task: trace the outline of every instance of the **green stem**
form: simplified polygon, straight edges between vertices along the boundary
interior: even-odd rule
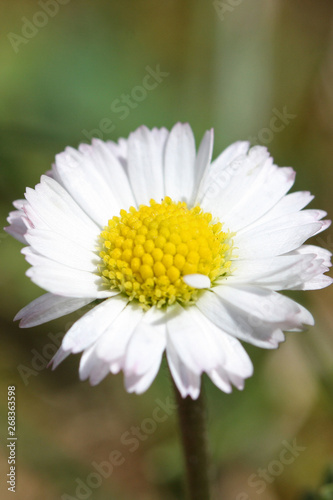
[[[187,474],[187,495],[188,500],[211,500],[210,492],[209,469],[209,464],[207,448],[206,418],[205,401],[202,392],[196,401],[189,397],[183,399],[175,385],[174,386],[178,410],[180,428]]]

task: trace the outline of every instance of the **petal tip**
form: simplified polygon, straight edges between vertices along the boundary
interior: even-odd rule
[[[193,288],[201,289],[210,288],[211,284],[209,277],[205,275],[201,274],[189,274],[184,276],[183,277],[183,281],[189,286]]]

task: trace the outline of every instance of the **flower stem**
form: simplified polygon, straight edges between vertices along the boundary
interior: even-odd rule
[[[189,397],[183,399],[174,383],[174,386],[178,408],[179,421],[186,467],[187,477],[187,496],[188,500],[210,500],[209,462],[207,448],[206,418],[205,401],[202,392],[196,401]]]

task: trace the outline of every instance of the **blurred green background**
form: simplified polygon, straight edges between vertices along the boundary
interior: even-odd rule
[[[207,128],[215,128],[215,156],[233,140],[248,139],[268,146],[278,165],[292,165],[297,171],[296,189],[313,191],[317,198],[312,205],[333,214],[332,184],[333,122],[333,6],[332,0],[228,0],[219,2],[192,0],[55,1],[1,0],[0,93],[1,226],[5,226],[12,201],[23,197],[25,187],[37,184],[42,173],[49,169],[55,155],[69,145],[75,147],[95,134],[106,140],[116,140],[141,125],[170,127],[177,121],[190,121],[198,142]],[[7,470],[7,385],[17,385],[17,500],[47,500],[80,498],[130,500],[174,500],[182,497],[182,457],[178,442],[176,414],[172,413],[151,432],[144,432],[135,452],[121,441],[137,426],[148,429],[146,418],[151,418],[159,400],[165,403],[172,393],[165,364],[148,392],[139,397],[124,392],[122,375],[108,377],[94,389],[78,380],[79,355],[68,358],[54,373],[44,367],[58,340],[78,314],[29,330],[20,330],[12,320],[17,311],[42,292],[23,275],[28,266],[20,252],[21,245],[1,231],[0,235],[2,299],[0,303],[1,341],[1,447],[0,456],[1,498],[12,498],[5,485]],[[246,382],[245,391],[226,395],[205,378],[211,451],[215,461],[215,499],[238,500],[280,500],[333,498],[316,494],[333,459],[333,370],[332,306],[333,288],[292,295],[312,311],[317,325],[303,333],[289,333],[287,341],[276,351],[266,351],[246,346],[255,366],[254,376]],[[76,497],[77,477],[85,483],[94,470],[92,463],[106,461],[113,450],[119,450],[126,460],[98,485]],[[291,464],[281,465],[280,452],[295,441],[302,449]],[[146,73],[159,68],[163,73],[154,89],[141,90]],[[333,244],[331,229],[313,241],[332,250]],[[257,481],[258,469],[268,470],[268,478],[261,488]],[[124,109],[118,108],[125,95],[131,96]],[[284,116],[276,123],[274,116]]]

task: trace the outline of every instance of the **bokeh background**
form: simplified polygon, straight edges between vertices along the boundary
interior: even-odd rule
[[[314,206],[333,214],[332,184],[333,132],[333,2],[329,0],[227,0],[218,2],[194,0],[99,0],[89,1],[61,0],[1,0],[0,89],[1,227],[5,226],[12,201],[23,197],[25,187],[37,185],[40,175],[50,167],[56,153],[96,136],[114,141],[141,125],[170,127],[177,121],[189,121],[199,142],[206,128],[215,127],[215,156],[232,141],[245,138],[268,147],[279,165],[291,165],[297,170],[296,190],[311,190],[316,196]],[[8,470],[6,441],[7,385],[17,386],[17,500],[51,500],[80,498],[130,500],[174,500],[182,498],[182,456],[178,441],[176,412],[154,427],[147,422],[160,402],[165,404],[173,394],[165,363],[152,387],[140,397],[124,392],[122,375],[108,377],[94,389],[78,380],[79,355],[68,358],[54,373],[45,367],[62,335],[79,315],[73,315],[30,330],[20,330],[12,320],[17,311],[42,292],[23,275],[28,266],[20,252],[21,245],[0,231],[1,296],[0,307],[1,348],[0,449],[1,498],[12,498],[5,485]],[[225,395],[204,378],[211,450],[216,467],[214,474],[216,499],[253,500],[333,499],[328,487],[319,488],[328,477],[333,458],[333,337],[333,288],[292,295],[312,311],[317,325],[303,333],[291,333],[277,351],[266,351],[246,346],[255,366],[254,376],[248,380],[244,391]],[[94,470],[92,463],[106,461],[113,450],[119,450],[126,460],[96,487],[84,490],[83,484]],[[292,463],[281,466],[280,455],[287,443],[302,447]],[[148,69],[162,72],[154,89],[141,90]],[[333,234],[330,229],[313,242],[333,250]],[[132,436],[134,427],[142,428],[137,446],[123,443]],[[258,469],[268,470],[268,479],[258,485]],[[128,104],[120,103],[124,95],[131,95]],[[79,478],[82,489],[76,492]]]

